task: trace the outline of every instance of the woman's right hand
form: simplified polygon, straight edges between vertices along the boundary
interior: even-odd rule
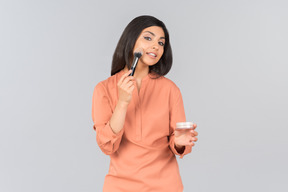
[[[128,105],[130,103],[132,96],[133,91],[135,87],[134,84],[134,77],[128,75],[133,71],[131,70],[130,70],[122,76],[118,82],[117,87],[118,85],[118,93],[119,97],[118,102],[122,102]]]

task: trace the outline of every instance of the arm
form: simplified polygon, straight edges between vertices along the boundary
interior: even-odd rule
[[[109,155],[115,152],[119,147],[123,133],[123,130],[122,132],[118,132],[118,134],[114,133],[110,125],[110,119],[112,116],[112,107],[110,103],[109,99],[106,95],[106,91],[104,85],[100,83],[95,87],[93,94],[92,103],[92,117],[94,124],[93,128],[96,130],[96,139],[98,144],[100,148],[105,154]]]
[[[105,89],[104,84],[100,83],[95,87],[93,95],[92,110],[92,117],[94,124],[94,128],[96,131],[96,139],[98,144],[100,148],[105,154],[109,155],[113,153],[118,150],[124,131],[123,126],[124,128],[125,119],[128,106],[129,102],[130,102],[133,89],[134,89],[133,84],[131,81],[134,77],[126,78],[129,74],[128,72],[122,76],[117,85],[118,87],[119,98],[116,106],[113,112],[113,110]]]
[[[178,137],[178,135],[177,131],[175,131],[177,122],[185,122],[186,120],[185,113],[182,96],[180,91],[178,87],[177,88],[176,90],[172,92],[170,106],[171,104],[170,111],[170,131],[169,142],[169,146],[171,150],[175,155],[179,155],[181,159],[183,156],[191,152],[192,148],[192,146],[190,145],[179,145],[179,143],[177,141],[178,138],[175,138],[175,136]],[[176,143],[175,141],[176,139]]]

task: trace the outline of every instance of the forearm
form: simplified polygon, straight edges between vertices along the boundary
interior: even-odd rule
[[[110,120],[110,124],[112,131],[116,134],[120,132],[123,128],[125,121],[126,114],[128,106],[128,104],[127,103],[118,101],[117,105],[116,106],[114,111]]]

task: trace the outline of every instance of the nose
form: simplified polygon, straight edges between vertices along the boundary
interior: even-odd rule
[[[153,44],[153,49],[158,50],[159,49],[158,44],[158,42],[157,42]]]

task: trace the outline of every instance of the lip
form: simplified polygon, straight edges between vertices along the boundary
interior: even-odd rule
[[[145,53],[150,57],[153,58],[157,58],[157,54],[154,52],[149,52]],[[150,53],[154,54],[155,56],[150,55]]]

